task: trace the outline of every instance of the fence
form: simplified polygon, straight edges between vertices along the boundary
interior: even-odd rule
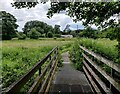
[[[120,88],[119,77],[117,78],[115,77],[115,73],[120,74],[120,65],[117,64],[101,56],[100,55],[93,52],[89,50],[82,46],[80,46],[80,48],[83,52],[82,54],[84,58],[83,61],[83,69],[88,79],[91,84],[91,87],[92,85],[94,91],[97,93],[108,93],[110,94],[114,92],[117,94],[119,91],[120,93]],[[110,74],[105,71],[101,65],[105,65],[111,69],[111,73]]]
[[[28,93],[44,93],[49,91],[50,84],[54,75],[57,65],[58,59],[58,47],[53,48],[42,60],[41,60],[34,66],[24,75],[18,80],[8,87],[4,93],[8,93],[7,94],[14,92],[14,93],[16,92],[20,92],[20,89],[32,78],[35,74],[39,74],[38,75],[35,79],[34,82],[30,88],[29,87]],[[44,69],[42,71],[41,69],[42,65],[46,65]]]

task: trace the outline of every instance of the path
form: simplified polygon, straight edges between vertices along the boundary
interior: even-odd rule
[[[89,93],[93,94],[90,86],[83,72],[78,71],[73,68],[70,63],[69,56],[68,52],[62,54],[63,64],[64,64],[62,68],[61,67],[60,71],[57,72],[54,79],[53,80],[52,87],[50,92],[51,92],[50,94],[57,92],[55,93],[59,94],[57,93],[63,93],[61,94],[66,93],[71,93],[69,94],[74,93],[76,93],[74,92],[81,94],[91,94]]]

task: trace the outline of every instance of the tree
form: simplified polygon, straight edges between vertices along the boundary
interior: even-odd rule
[[[60,25],[55,25],[54,28],[54,34],[59,34],[60,32]]]
[[[38,39],[40,35],[41,34],[37,31],[36,30],[35,28],[32,28],[28,34],[31,40],[32,39]]]
[[[17,30],[16,30],[18,26],[16,23],[17,20],[16,19],[13,15],[4,11],[0,11],[1,18],[2,20],[2,24],[1,22],[2,26],[2,40],[9,40],[13,38],[16,34]]]
[[[88,27],[82,31],[79,32],[79,36],[82,37],[92,38],[96,38],[96,32],[98,32],[90,27]]]
[[[54,35],[50,32],[48,32],[47,35],[48,38],[52,38],[53,36]]]
[[[61,11],[65,10],[70,17],[72,17],[75,22],[77,21],[81,21],[81,19],[84,25],[95,24],[100,26],[105,27],[109,25],[110,26],[114,26],[114,22],[116,21],[112,19],[108,21],[109,18],[115,14],[116,15],[120,13],[120,1],[116,2],[71,2],[67,1],[69,2],[51,2],[51,7],[49,9],[47,14],[49,18],[53,16],[55,13],[59,13]],[[34,6],[38,4],[38,2],[14,2],[12,5],[17,8],[23,8],[28,7],[26,8],[36,7]],[[60,1],[62,0],[57,0]],[[79,0],[81,1],[83,0]]]
[[[22,32],[17,32],[18,39],[21,40],[25,40],[26,39],[26,35]]]
[[[53,32],[53,30],[54,30],[52,26],[46,24],[46,23],[36,20],[31,21],[26,22],[26,25],[25,23],[23,30],[26,35],[28,32],[31,32],[29,31],[33,28],[37,29],[35,30],[42,34],[44,34],[44,32],[47,36],[47,32],[50,32],[48,31]]]

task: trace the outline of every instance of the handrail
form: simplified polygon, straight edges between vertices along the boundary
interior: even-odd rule
[[[95,53],[89,50],[82,46],[79,47],[86,52],[94,57],[100,61],[104,63],[115,70],[119,72],[120,72],[120,65],[115,63],[114,62],[107,59],[98,54]]]
[[[86,75],[90,82],[91,81],[94,79],[90,79],[93,78],[95,79],[93,80],[97,82],[104,92],[108,93],[112,92],[112,87],[116,88],[117,92],[120,92],[120,83],[117,81],[112,77],[113,75],[113,70],[119,73],[120,73],[120,65],[117,64],[112,62],[112,61],[109,60],[105,58],[100,55],[95,53],[92,51],[91,51],[80,45],[81,46],[79,46],[82,51],[83,51],[82,56],[84,57],[83,62],[83,69]],[[90,59],[89,55],[98,60],[99,61],[100,61],[105,64],[109,66],[110,68],[111,66],[111,76],[107,74],[104,70],[93,61],[91,60],[93,59]],[[98,71],[105,79],[109,81],[110,87],[107,87],[105,83],[104,85],[104,82],[99,78],[94,70],[94,69]],[[95,88],[94,85],[93,87]],[[88,57],[87,55],[88,53]],[[91,76],[93,77],[90,77]],[[97,91],[97,88],[96,89]]]
[[[49,64],[50,63],[56,58],[58,57],[58,47],[54,47],[48,54],[35,65],[26,73],[22,76],[21,77],[20,79],[16,81],[5,90],[6,91],[4,92],[9,94],[11,92],[19,92],[19,91],[28,81],[38,70],[40,75],[41,75],[41,67],[48,59],[49,58],[50,58],[50,62],[48,63],[49,66],[52,64]],[[54,54],[53,58],[51,59],[52,54]]]

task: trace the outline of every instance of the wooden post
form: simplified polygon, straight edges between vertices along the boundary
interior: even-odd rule
[[[51,64],[50,65],[50,70],[52,66],[52,63],[50,62]],[[50,59],[48,60],[51,61],[51,57],[51,56],[48,58]]]
[[[111,70],[111,77],[115,78],[114,77],[114,75],[115,71],[112,67]],[[110,88],[112,92],[112,85],[110,83]]]
[[[39,69],[39,75],[41,75],[41,66]]]
[[[56,49],[54,52],[54,56],[55,55],[58,55],[56,53]],[[56,56],[55,56],[54,61],[56,58]]]

